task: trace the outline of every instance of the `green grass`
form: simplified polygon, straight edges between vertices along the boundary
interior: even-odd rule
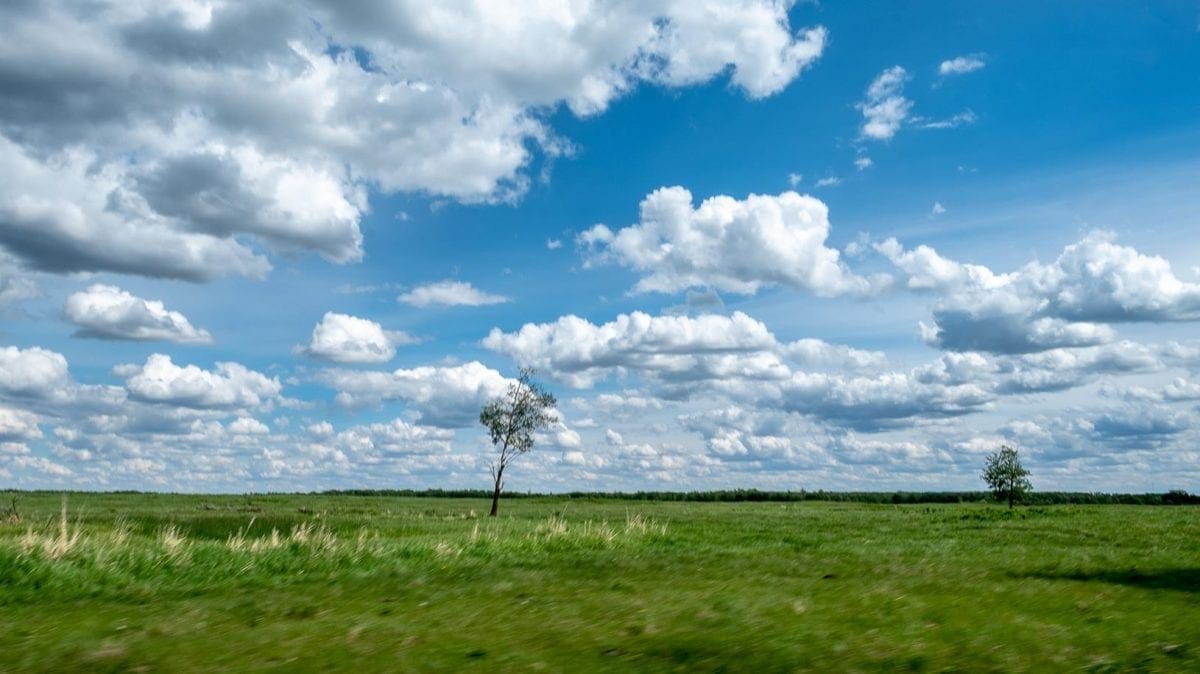
[[[65,526],[59,496],[21,495],[18,521],[0,519],[0,671],[319,671],[323,670],[478,671],[832,671],[1200,671],[1200,508],[1061,506],[1007,510],[981,505],[911,506],[811,503],[665,503],[523,498],[502,503],[500,519],[489,520],[486,501],[352,496],[262,496],[70,495]]]

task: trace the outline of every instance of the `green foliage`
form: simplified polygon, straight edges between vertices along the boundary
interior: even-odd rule
[[[480,413],[480,422],[488,431],[493,445],[500,449],[503,458],[505,452],[512,454],[521,454],[530,450],[534,442],[533,434],[552,425],[556,419],[551,412],[556,403],[555,397],[541,388],[533,379],[534,370],[523,367],[517,381],[510,384],[506,393],[488,402]]]
[[[901,669],[989,671],[1086,670],[1197,671],[1200,667],[1200,622],[1194,619],[1200,584],[1200,520],[1193,509],[1110,506],[1042,506],[1011,511],[975,504],[892,505],[890,491],[873,503],[724,501],[711,503],[526,496],[511,503],[504,518],[481,517],[488,493],[471,498],[407,498],[373,495],[247,495],[71,494],[65,526],[59,493],[22,493],[20,523],[0,523],[0,671],[343,671],[617,671],[879,671]]]
[[[1010,508],[1024,497],[1033,488],[1027,478],[1030,473],[1021,465],[1017,449],[1003,444],[998,451],[988,456],[981,476],[997,500],[1006,501]]]

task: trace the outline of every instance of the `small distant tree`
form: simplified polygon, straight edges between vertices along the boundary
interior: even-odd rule
[[[1032,489],[1031,484],[1027,478],[1031,473],[1020,464],[1018,452],[1015,448],[1003,444],[998,451],[988,455],[982,477],[997,500],[1007,500],[1010,509]]]
[[[522,368],[518,379],[509,385],[506,393],[489,401],[480,413],[480,423],[487,428],[492,442],[499,454],[491,464],[491,472],[494,482],[494,488],[490,516],[496,516],[503,485],[504,471],[513,458],[529,451],[534,445],[534,432],[550,427],[557,420],[552,412],[557,400],[533,380],[534,370],[530,368]]]

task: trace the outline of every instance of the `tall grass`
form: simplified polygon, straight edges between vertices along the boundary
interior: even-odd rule
[[[42,587],[62,578],[88,576],[93,587],[119,588],[155,575],[168,577],[167,568],[188,576],[189,582],[235,578],[245,579],[258,571],[271,573],[363,570],[415,560],[461,557],[483,561],[499,557],[533,558],[546,551],[618,548],[667,538],[668,526],[638,513],[628,513],[623,523],[589,519],[574,522],[558,515],[535,521],[508,519],[480,520],[470,515],[449,518],[472,526],[447,527],[433,535],[404,536],[388,535],[361,526],[352,536],[340,535],[318,518],[296,523],[286,532],[277,527],[257,531],[254,518],[222,540],[191,535],[179,524],[162,525],[154,534],[136,534],[127,522],[119,521],[109,527],[70,522],[65,502],[56,522],[41,526],[30,524],[18,538],[0,536],[0,572],[8,576],[9,590],[22,586]]]

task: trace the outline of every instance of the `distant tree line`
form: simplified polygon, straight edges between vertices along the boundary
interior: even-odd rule
[[[753,489],[675,492],[669,491],[536,493],[532,492],[507,492],[507,498],[550,498],[636,500],[674,502],[791,502],[814,501],[886,504],[920,504],[985,502],[991,500],[992,492],[982,491],[942,492],[934,491],[854,492],[824,491],[768,491]],[[1200,494],[1190,494],[1182,489],[1167,492],[1134,494],[1090,492],[1032,492],[1024,496],[1023,503],[1030,505],[1089,504],[1162,505],[1200,505]],[[452,498],[492,498],[492,491],[480,489],[376,490],[328,490],[320,493],[335,495]]]
[[[532,492],[505,492],[508,499],[535,498],[594,500],[633,500],[675,502],[792,502],[813,501],[894,504],[982,503],[992,501],[991,491],[905,491],[849,492],[819,490],[813,491],[769,491],[753,489],[675,492],[669,491],[538,493]],[[1031,492],[1022,499],[1026,505],[1096,504],[1153,505],[1200,505],[1200,494],[1191,494],[1183,490],[1173,490],[1163,493]],[[491,489],[448,489],[402,490],[346,489],[312,492],[308,494],[380,497],[467,498],[489,499],[494,495]],[[47,494],[94,493],[98,492],[50,490],[7,490],[0,490],[0,494]],[[120,490],[103,493],[164,495],[160,492],[147,492],[132,490]],[[297,495],[289,492],[243,494],[244,497]]]

